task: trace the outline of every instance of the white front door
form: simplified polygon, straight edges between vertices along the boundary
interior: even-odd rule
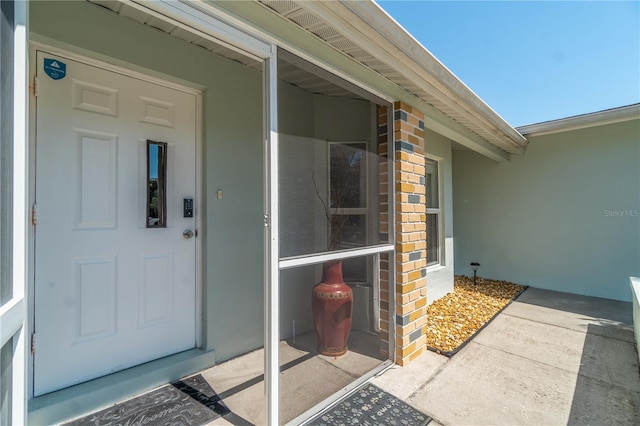
[[[195,213],[190,216],[185,207],[189,199],[195,206],[196,184],[196,95],[44,52],[37,52],[36,169],[35,320],[34,395],[40,395],[135,365],[194,347],[196,340],[196,239],[182,234],[189,229],[195,234]]]

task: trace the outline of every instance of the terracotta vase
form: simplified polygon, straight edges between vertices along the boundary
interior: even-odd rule
[[[347,353],[347,343],[350,331],[352,319],[353,293],[350,287],[343,282],[342,267],[342,260],[338,261],[330,261],[323,264],[323,270],[322,281],[314,287],[312,295],[312,306],[317,342],[317,349],[322,355],[333,356],[339,356]]]

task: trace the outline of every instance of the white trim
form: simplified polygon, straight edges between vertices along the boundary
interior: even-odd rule
[[[33,41],[30,41],[29,46],[29,99],[28,125],[29,127],[29,170],[28,172],[30,180],[28,190],[28,205],[33,207],[35,203],[36,175],[36,157],[35,153],[36,141],[36,111],[35,104],[36,100],[33,87],[36,70],[36,50],[33,46]],[[27,301],[26,330],[29,337],[35,330],[34,308],[35,302],[35,247],[33,243],[35,240],[35,228],[32,224],[28,229],[28,241],[31,242],[28,252]],[[33,378],[34,370],[33,355],[29,349],[27,355],[27,394],[29,398],[33,398]]]
[[[522,151],[527,142],[524,138],[460,80],[379,6],[374,2],[357,2],[341,0],[336,2],[304,2],[303,7],[322,19],[343,34],[349,34],[350,39],[377,58],[394,68],[420,87],[428,87],[440,93],[439,100],[464,117],[478,124],[488,131],[495,133],[500,145],[505,145],[518,152]]]
[[[380,253],[373,255],[373,265],[374,263],[373,272],[373,298],[372,296],[373,304],[373,314],[374,322],[373,331],[379,334],[380,328],[379,326],[380,322],[380,264],[381,258]]]
[[[437,272],[441,270],[445,270],[447,266],[439,263],[436,264],[433,264],[426,267],[427,274],[429,273],[433,273]]]
[[[27,424],[27,395],[26,390],[27,370],[27,357],[26,320],[28,308],[24,299],[28,280],[29,238],[28,210],[29,168],[29,103],[28,8],[27,2],[14,1],[14,68],[13,77],[14,81],[13,136],[13,238],[12,246],[13,254],[12,272],[13,280],[13,314],[19,315],[21,325],[13,337],[14,352],[12,358],[12,424]],[[0,315],[0,322],[4,322],[4,318]]]
[[[317,264],[333,260],[338,260],[357,257],[361,257],[376,254],[390,252],[394,250],[395,246],[391,244],[385,244],[358,249],[329,252],[300,256],[284,258],[279,261],[279,269],[286,269]]]
[[[264,70],[265,142],[265,190],[265,243],[264,310],[264,345],[265,351],[264,364],[264,392],[266,416],[266,424],[279,425],[279,361],[280,287],[278,262],[279,254],[279,174],[278,93],[278,64],[277,45],[272,45],[271,57],[265,62]]]
[[[12,269],[13,279],[13,298],[17,300],[22,299],[25,295],[25,284],[27,280],[27,219],[28,215],[27,198],[29,185],[28,166],[28,110],[29,102],[28,98],[29,86],[28,77],[29,73],[28,42],[28,37],[26,19],[27,11],[20,1],[14,2],[15,12],[14,57],[14,83],[13,94],[14,98],[13,135],[13,261]]]
[[[627,121],[640,119],[640,103],[576,116],[518,127],[517,130],[526,137],[533,137],[575,130]]]
[[[202,229],[203,223],[203,217],[200,206],[204,205],[203,180],[204,161],[203,150],[203,113],[203,96],[201,90],[174,82],[165,80],[128,68],[57,47],[50,46],[41,42],[30,42],[29,56],[31,60],[29,65],[29,81],[33,81],[37,73],[36,52],[48,53],[129,77],[189,94],[194,95],[196,104],[194,121],[195,129],[195,176],[196,182],[195,195],[196,199],[195,220],[196,231]],[[203,244],[202,232],[195,241],[195,281],[196,288],[195,313],[195,348],[202,348],[204,326],[203,305],[204,301]],[[29,126],[31,130],[29,140],[29,175],[31,182],[28,191],[29,206],[33,205],[35,198],[36,169],[35,164],[37,135],[35,130],[37,122],[36,109],[37,99],[29,89]],[[28,240],[31,242],[28,255],[29,263],[28,286],[30,295],[35,295],[35,237],[34,227],[30,226]],[[28,335],[32,334],[35,327],[35,297],[31,296],[29,300]],[[33,354],[29,351],[28,390],[28,395],[33,398],[33,371],[34,359]],[[25,217],[29,217],[28,208]]]
[[[0,307],[0,348],[4,346],[16,333],[18,333],[24,322],[24,302],[23,298],[16,298],[14,297]]]
[[[366,83],[353,77],[351,73],[341,71],[326,61],[314,56],[306,51],[287,41],[284,36],[280,37],[247,22],[237,17],[218,5],[210,3],[202,4],[203,9],[208,8],[212,14],[222,17],[226,21],[275,44],[295,55],[317,66],[322,68],[392,104],[395,101],[400,100],[414,106],[426,114],[425,127],[430,129],[471,149],[487,157],[499,162],[510,160],[510,154],[476,134],[432,106],[424,100],[417,98],[410,92],[366,66],[356,61],[346,54],[320,40],[316,40],[328,50],[334,51],[342,55],[343,59],[350,62],[349,66],[357,65],[357,74],[372,79],[381,79],[376,83]],[[236,5],[241,3],[249,5],[253,9],[258,7],[270,13],[269,9],[260,3],[246,2],[223,2],[226,8],[237,9]],[[281,19],[281,25],[286,26],[292,23],[274,12],[274,17]],[[384,87],[386,91],[381,91],[380,87]],[[327,2],[334,4],[338,2]],[[255,10],[250,11],[255,14]]]
[[[430,160],[436,164],[438,200],[438,208],[425,208],[425,215],[437,215],[438,253],[437,261],[427,265],[427,271],[434,271],[438,267],[443,267],[446,265],[444,237],[445,232],[444,217],[444,205],[445,201],[444,194],[444,168],[441,167],[444,160],[440,157],[427,154],[425,156],[426,160]],[[426,229],[427,233],[428,235],[428,229]]]
[[[392,104],[396,99],[384,94],[376,89],[366,85],[347,74],[335,68],[329,64],[311,55],[307,52],[286,41],[247,23],[222,9],[217,5],[210,3],[206,3],[201,0],[194,0],[189,2],[192,4],[197,3],[200,10],[205,11],[211,16],[215,16],[246,32],[252,33],[257,37],[288,51],[301,58],[332,73],[348,82],[361,88]],[[283,21],[290,25],[288,21]]]
[[[269,57],[271,50],[270,44],[260,40],[246,32],[224,22],[217,16],[212,14],[195,1],[185,0],[174,1],[161,0],[157,1],[121,0],[128,5],[136,8],[188,31],[215,42],[255,60],[261,61]]]
[[[196,291],[195,295],[196,299],[195,313],[196,317],[195,330],[195,342],[196,348],[202,348],[204,341],[204,305],[205,301],[204,292],[205,283],[204,278],[204,232],[204,220],[203,207],[205,203],[203,187],[205,163],[205,156],[203,155],[204,135],[204,118],[203,95],[200,91],[196,94],[195,125],[196,138],[195,143],[195,192],[196,202],[194,207],[195,225],[196,229],[195,254],[195,279]]]

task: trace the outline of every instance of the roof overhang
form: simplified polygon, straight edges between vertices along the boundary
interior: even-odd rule
[[[534,124],[518,127],[517,130],[522,134],[528,138],[538,136],[575,130],[627,121],[640,119],[640,103],[576,116]]]
[[[340,77],[394,100],[400,100],[422,111],[426,115],[425,126],[462,145],[497,161],[507,161],[511,154],[523,154],[527,140],[489,107],[373,1],[344,1],[255,0],[234,2],[190,1],[186,3],[198,4],[212,12],[216,10],[229,21],[242,24],[263,39],[274,43],[318,65],[326,67]]]
[[[522,154],[528,141],[496,113],[391,17],[373,1],[304,1],[258,0],[271,11],[296,24],[354,60],[373,70],[411,94],[414,100],[410,103],[422,110],[429,117],[433,109],[455,121],[490,145],[507,154]],[[483,153],[493,157],[498,153],[494,150],[488,150],[486,144],[478,143],[477,139],[444,132],[446,136],[465,146]],[[443,130],[436,125],[433,130],[443,134]]]
[[[146,8],[166,10],[169,5],[190,8],[216,17],[265,42],[282,47],[383,98],[405,102],[425,113],[425,127],[446,137],[459,144],[497,161],[507,161],[511,154],[522,154],[528,141],[496,113],[372,0],[351,1],[344,0],[330,1],[272,0],[238,1],[184,0],[175,3],[164,0],[157,2],[139,2]],[[180,32],[180,36],[215,52],[226,49],[233,55],[233,47],[214,42],[201,35],[194,41],[190,35]],[[100,0],[90,0],[119,13],[129,5],[139,8],[136,1],[122,3]],[[193,13],[182,12],[187,14],[192,26]],[[259,65],[253,61],[248,66]]]

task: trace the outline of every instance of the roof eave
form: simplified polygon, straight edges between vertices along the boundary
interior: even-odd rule
[[[640,119],[640,103],[630,105],[576,116],[518,127],[517,129],[520,133],[528,138],[532,137],[564,132],[592,127],[606,125],[621,122]]]
[[[426,117],[425,126],[463,145],[496,161],[508,161],[511,154],[521,154],[527,141],[518,134],[519,142],[514,145],[512,141],[500,135],[500,131],[483,132],[495,137],[482,136],[462,122],[456,119],[392,80],[332,45],[318,36],[269,7],[257,1],[243,2],[200,1],[196,2],[211,13],[222,14],[230,23],[236,23],[242,27],[251,26],[258,36],[267,41],[279,45],[304,58],[319,65],[330,64],[332,72],[348,81],[363,85],[374,93],[410,104],[424,112]],[[369,25],[339,2],[296,2],[298,5],[339,31],[337,24],[350,35],[356,36],[361,41],[371,42],[362,32],[362,28],[369,28]],[[393,48],[384,37],[375,31],[369,31],[386,46]],[[391,62],[411,62],[415,67],[420,68],[405,55]],[[417,84],[430,89],[434,87],[420,77]],[[358,26],[353,28],[348,19],[358,22]],[[375,3],[368,1],[369,7],[379,8]],[[397,25],[389,16],[385,14],[387,21]],[[270,10],[271,14],[265,14],[264,10]],[[441,91],[433,90],[440,96]],[[339,12],[335,12],[334,7],[339,8]],[[379,45],[377,51],[383,53]]]
[[[337,2],[318,2],[319,6],[344,14],[347,9],[353,16],[348,16],[348,22],[360,32],[368,36],[370,41],[366,48],[383,55],[391,51],[399,58],[393,65],[401,72],[409,76],[417,75],[422,81],[416,83],[426,84],[434,87],[453,104],[461,106],[469,117],[482,126],[491,130],[495,135],[495,140],[488,141],[503,149],[505,144],[511,153],[520,153],[524,151],[527,141],[518,131],[511,126],[470,89],[378,5],[372,1],[353,1],[341,0]],[[371,31],[376,32],[378,37],[372,36]]]

